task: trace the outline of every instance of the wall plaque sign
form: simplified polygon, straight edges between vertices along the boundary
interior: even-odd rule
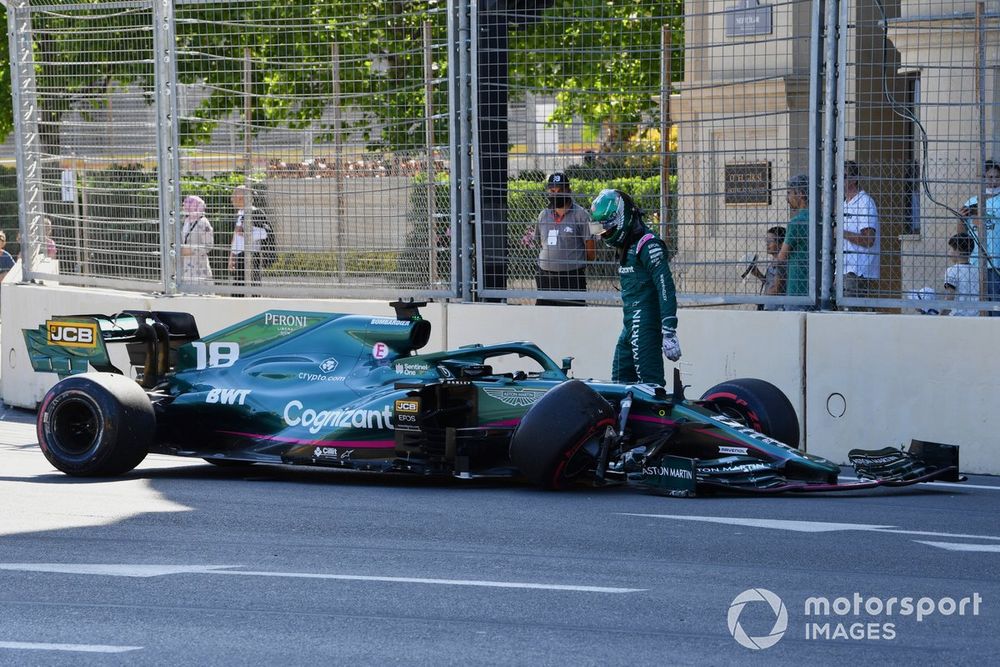
[[[727,9],[724,16],[725,22],[725,37],[737,37],[759,35],[767,35],[772,33],[772,5],[760,5],[758,0],[739,0],[736,6]]]
[[[725,204],[771,204],[771,161],[763,162],[726,164],[724,168],[724,198]]]

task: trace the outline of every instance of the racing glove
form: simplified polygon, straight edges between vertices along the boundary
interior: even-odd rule
[[[662,345],[663,353],[668,360],[675,362],[681,358],[681,350],[679,342],[676,335],[676,330],[673,328],[664,328],[662,331]]]

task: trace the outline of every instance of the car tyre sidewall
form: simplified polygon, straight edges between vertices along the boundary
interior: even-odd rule
[[[603,437],[604,431],[615,423],[615,412],[609,403],[595,391],[579,380],[571,380],[555,387],[540,398],[522,418],[511,438],[510,447],[510,460],[531,483],[552,490],[564,488],[579,476],[571,474],[572,463],[577,455],[586,456],[580,450],[595,438]]]
[[[132,469],[144,459],[152,442],[155,429],[155,417],[152,405],[144,390],[132,380],[119,375],[95,373],[69,377],[59,382],[46,394],[39,409],[36,426],[40,446],[46,458],[54,467],[67,474],[84,477],[120,475]]]
[[[758,378],[740,378],[721,383],[712,387],[704,393],[701,400],[716,405],[721,413],[735,418],[751,428],[791,447],[798,448],[800,441],[800,432],[798,419],[794,407],[784,393],[774,385]]]

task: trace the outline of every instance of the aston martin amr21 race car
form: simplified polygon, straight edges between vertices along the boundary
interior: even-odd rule
[[[269,310],[203,338],[189,313],[128,311],[113,316],[93,315],[55,317],[24,334],[34,370],[63,376],[38,406],[37,431],[42,452],[57,469],[74,476],[116,476],[133,469],[150,452],[200,458],[217,465],[265,463],[318,466],[365,471],[461,477],[520,476],[540,486],[555,489],[579,482],[595,485],[629,484],[667,495],[689,496],[701,491],[724,489],[754,492],[829,491],[904,485],[936,479],[959,481],[957,446],[915,442],[907,452],[893,448],[850,451],[859,481],[838,484],[839,465],[799,450],[798,418],[785,394],[761,379],[735,379],[713,387],[697,400],[687,399],[676,371],[671,393],[659,385],[629,385],[569,379],[570,357],[558,364],[531,342],[465,346],[454,350],[419,354],[430,338],[431,323],[420,316],[420,303],[395,302],[393,317]],[[109,345],[125,345],[132,379],[112,364]],[[513,359],[527,369],[500,373],[493,366]]]

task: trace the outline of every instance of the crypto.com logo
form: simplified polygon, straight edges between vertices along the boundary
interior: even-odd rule
[[[755,588],[743,591],[734,599],[729,608],[727,616],[728,629],[733,637],[740,645],[753,650],[767,649],[777,643],[782,637],[787,629],[788,619],[787,611],[783,601],[774,593],[764,588]],[[775,623],[767,635],[756,637],[748,636],[739,621],[742,612],[747,604],[754,602],[766,602],[775,615]]]

